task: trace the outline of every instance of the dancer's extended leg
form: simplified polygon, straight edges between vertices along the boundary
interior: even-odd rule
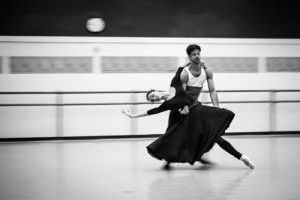
[[[217,144],[224,150],[236,158],[244,162],[244,164],[251,168],[252,169],[254,169],[255,165],[249,158],[249,157],[243,154],[242,154],[235,149],[230,143],[221,137],[219,137],[216,141]]]

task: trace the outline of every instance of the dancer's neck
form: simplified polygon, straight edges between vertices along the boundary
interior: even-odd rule
[[[197,71],[201,71],[201,65],[198,63],[191,63],[189,67],[190,70]]]

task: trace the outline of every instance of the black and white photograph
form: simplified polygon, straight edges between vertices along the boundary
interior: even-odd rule
[[[0,200],[209,200],[300,200],[300,120],[300,13],[297,1],[219,0],[49,0],[5,0],[1,2],[0,23]]]

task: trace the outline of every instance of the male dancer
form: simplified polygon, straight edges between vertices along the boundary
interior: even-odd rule
[[[198,100],[203,88],[203,83],[207,80],[208,87],[211,99],[214,107],[219,107],[219,103],[218,98],[213,79],[213,72],[210,68],[206,67],[204,63],[200,59],[201,46],[194,44],[192,44],[187,47],[186,51],[190,61],[189,65],[185,66],[180,75],[181,82],[183,83],[183,88],[197,100]],[[227,141],[220,137],[216,142],[221,148],[238,159],[242,161],[249,167],[252,169],[256,166],[246,155],[243,155],[239,152]],[[171,111],[169,117],[169,123],[168,127],[179,120],[182,114],[188,114],[187,106],[183,111],[177,112],[179,111]],[[204,164],[212,164],[203,158],[199,161]],[[166,163],[165,168],[168,170],[170,163]]]

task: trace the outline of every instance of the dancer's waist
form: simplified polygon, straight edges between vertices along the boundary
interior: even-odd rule
[[[198,101],[196,101],[191,105],[189,106],[189,110],[191,110],[197,106],[197,105],[202,104]]]

